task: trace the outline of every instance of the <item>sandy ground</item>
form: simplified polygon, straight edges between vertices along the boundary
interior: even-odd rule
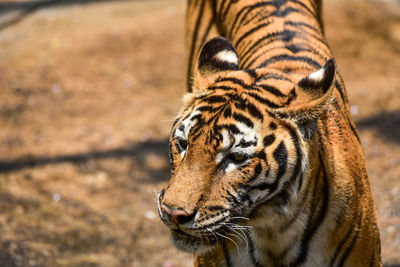
[[[156,215],[154,191],[163,187],[169,176],[167,156],[167,137],[173,118],[181,106],[179,100],[185,89],[183,33],[184,0],[138,1],[62,1],[56,6],[41,0],[28,3],[21,1],[0,2],[0,266],[191,266],[191,256],[177,251],[170,243],[167,229],[161,224]],[[353,115],[358,127],[367,160],[371,183],[376,202],[383,249],[382,256],[387,267],[400,266],[400,4],[394,1],[342,0],[328,0],[324,8],[327,36],[347,85]]]

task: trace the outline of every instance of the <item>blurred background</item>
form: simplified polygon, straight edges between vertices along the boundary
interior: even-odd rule
[[[124,1],[64,0],[6,1],[0,0],[0,266],[191,266],[192,256],[177,251],[170,242],[168,231],[157,218],[154,191],[164,187],[170,175],[167,154],[168,133],[174,117],[180,108],[180,99],[185,90],[184,33],[185,0],[140,0]],[[400,266],[400,1],[352,0],[325,0],[324,5],[324,18],[327,38],[337,60],[340,73],[344,76],[351,104],[351,111],[358,127],[365,152],[372,189],[376,201],[378,218],[382,241],[382,255],[386,267]]]

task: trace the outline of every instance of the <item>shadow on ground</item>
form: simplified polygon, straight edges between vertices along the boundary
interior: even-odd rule
[[[0,31],[1,31],[23,20],[28,16],[41,9],[57,7],[63,7],[75,5],[84,5],[104,2],[111,1],[115,2],[116,0],[37,0],[35,1],[30,1],[16,2],[6,1],[0,4],[0,16],[5,15],[16,12],[16,15],[0,23]],[[133,0],[136,1],[150,1],[148,0]],[[131,0],[117,0],[119,1],[133,1]]]
[[[83,153],[65,155],[61,155],[53,157],[24,157],[13,160],[0,160],[0,173],[5,173],[34,167],[66,163],[71,163],[76,164],[86,162],[90,160],[116,158],[122,158],[131,157],[140,163],[143,158],[148,154],[156,154],[168,161],[168,139],[162,140],[151,140],[113,149],[100,151],[94,151]],[[356,121],[357,129],[362,130],[372,128],[378,132],[380,137],[384,136],[389,140],[393,142],[400,143],[400,110],[395,110],[397,111],[384,112]]]
[[[389,141],[393,142],[400,143],[400,110],[393,111],[385,111],[357,121],[356,122],[357,128],[361,131],[365,129],[372,128],[378,132],[378,137],[383,138],[383,137]]]
[[[97,151],[92,151],[84,153],[80,153],[67,155],[62,155],[51,157],[24,157],[9,161],[5,160],[0,160],[0,173],[4,173],[21,170],[23,169],[48,165],[52,165],[64,163],[70,163],[77,164],[84,163],[91,160],[95,160],[117,158],[132,158],[140,164],[147,155],[154,154],[161,157],[166,161],[168,161],[168,142],[167,138],[162,140],[151,140],[113,149]]]

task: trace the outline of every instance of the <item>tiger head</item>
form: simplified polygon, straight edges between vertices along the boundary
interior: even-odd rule
[[[225,236],[233,227],[245,221],[248,225],[262,217],[266,221],[277,213],[284,212],[284,206],[291,201],[295,201],[297,193],[301,190],[303,177],[307,172],[309,152],[308,148],[318,128],[318,117],[326,111],[333,97],[332,90],[335,77],[335,62],[329,59],[324,67],[306,76],[300,77],[289,76],[288,72],[272,69],[240,70],[238,55],[231,43],[226,39],[218,37],[206,43],[201,50],[194,72],[192,91],[184,97],[184,107],[173,125],[170,140],[170,157],[172,176],[168,184],[158,195],[158,210],[161,220],[171,229],[173,242],[179,249],[197,254],[201,254],[217,245],[221,236]]]

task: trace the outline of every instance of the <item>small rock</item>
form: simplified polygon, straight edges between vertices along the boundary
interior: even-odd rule
[[[145,212],[145,216],[147,219],[154,220],[156,218],[156,214],[152,211],[148,210]]]
[[[393,187],[391,190],[391,194],[392,196],[396,196],[399,192],[398,188],[397,187]]]
[[[397,228],[393,225],[388,225],[390,226],[386,227],[386,232],[390,234],[394,232],[396,229]]]
[[[397,159],[394,159],[394,158],[390,160],[390,164],[391,166],[395,166],[397,163]]]
[[[150,137],[146,134],[142,134],[140,137],[140,141],[143,142],[147,141],[149,138]]]
[[[163,267],[172,267],[175,265],[171,262],[165,262],[163,265]]]
[[[352,115],[357,115],[359,113],[359,109],[357,105],[353,105],[350,107],[350,111]]]
[[[61,199],[61,195],[58,193],[54,193],[53,196],[53,200],[57,202],[59,202]]]
[[[61,92],[61,88],[60,84],[56,83],[57,84],[53,84],[52,89],[52,93],[55,94],[59,94]]]

